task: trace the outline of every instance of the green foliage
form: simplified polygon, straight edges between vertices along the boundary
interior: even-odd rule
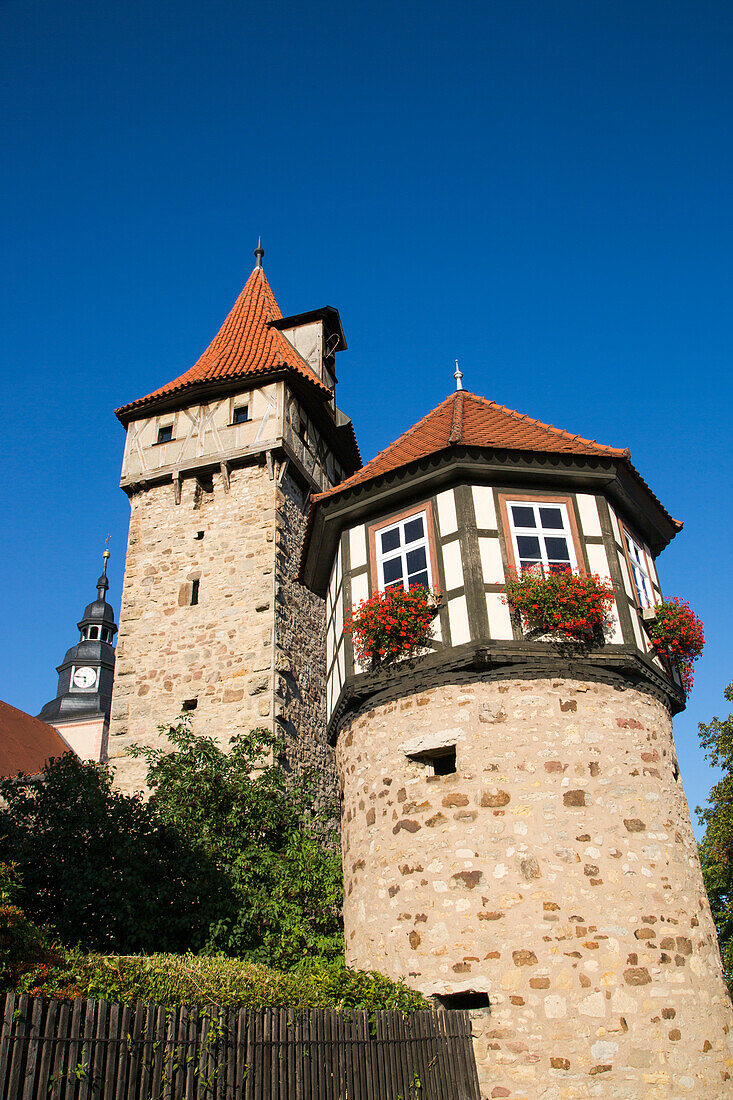
[[[182,950],[205,939],[208,929],[208,899],[218,886],[214,868],[156,817],[141,797],[130,797],[112,788],[112,772],[107,766],[84,763],[71,753],[51,762],[41,780],[22,778],[0,781],[0,859],[15,863],[22,877],[21,906],[31,920],[42,925],[52,925],[65,945],[82,944],[86,949],[119,951]]]
[[[147,759],[150,806],[157,819],[204,860],[211,862],[226,888],[217,911],[212,916],[204,949],[287,968],[295,965],[305,956],[335,958],[343,952],[340,913],[342,898],[342,875],[338,841],[333,825],[315,815],[310,781],[294,782],[277,763],[281,743],[267,730],[259,729],[232,739],[229,753],[224,753],[212,739],[193,734],[189,715],[167,734],[174,751],[143,749],[137,751]]]
[[[32,971],[52,957],[53,949],[45,933],[34,925],[14,902],[20,893],[20,881],[16,869],[12,864],[0,863],[0,988],[14,987],[28,971]]]
[[[268,731],[259,730],[232,740],[231,753],[224,753],[210,738],[194,735],[187,715],[168,734],[172,751],[138,749],[148,762],[149,801],[114,790],[109,767],[80,762],[72,753],[52,762],[40,781],[24,778],[0,782],[0,858],[15,863],[23,876],[20,903],[31,920],[54,926],[63,944],[105,953],[220,952],[287,968],[307,957],[336,958],[343,950],[340,916],[342,885],[338,847],[324,822],[314,817],[309,784],[290,781],[276,762],[279,745]]]
[[[421,995],[407,988],[402,982],[394,983],[379,974],[349,970],[341,964],[320,962],[288,973],[276,971],[264,965],[220,956],[206,957],[192,955],[111,956],[89,955],[68,951],[55,967],[26,975],[18,985],[19,990],[47,996],[100,998],[125,1003],[142,1001],[165,1005],[184,1004],[254,1007],[331,1008],[395,1009],[410,1011],[430,1007]]]
[[[714,716],[710,723],[699,723],[700,740],[711,763],[722,770],[723,775],[711,790],[706,807],[697,809],[700,820],[706,830],[700,849],[703,876],[719,938],[726,977],[733,992],[733,712],[723,719]],[[733,681],[724,690],[726,701],[733,703]]]

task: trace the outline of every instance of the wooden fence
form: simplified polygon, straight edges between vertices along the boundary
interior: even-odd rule
[[[0,1038],[0,1096],[5,1100],[480,1100],[468,1013],[423,1011],[404,1016],[396,1011],[381,1012],[312,1010],[300,1013],[285,1009],[166,1008],[138,1003],[133,1007],[93,1000],[55,1001],[8,993],[0,1002],[3,1017]]]

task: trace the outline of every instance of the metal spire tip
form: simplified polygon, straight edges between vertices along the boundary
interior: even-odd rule
[[[460,370],[458,360],[455,360],[456,370],[453,376],[456,381],[456,390],[458,391],[463,389],[462,379],[463,375]]]
[[[254,252],[256,260],[256,267],[261,269],[263,266],[262,262],[264,255],[264,250],[261,244],[261,235],[258,239],[258,243],[257,247]]]

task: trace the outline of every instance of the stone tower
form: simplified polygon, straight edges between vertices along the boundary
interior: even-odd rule
[[[191,369],[154,392],[116,411],[127,432],[120,485],[130,498],[131,516],[122,599],[109,747],[119,786],[129,790],[144,786],[144,766],[125,752],[131,744],[156,745],[158,724],[172,724],[181,711],[196,710],[196,728],[227,746],[232,736],[261,725],[283,733],[287,761],[292,768],[319,765],[325,790],[335,781],[331,752],[324,740],[322,648],[324,629],[323,601],[294,582],[308,498],[349,476],[361,466],[352,423],[335,405],[335,354],[346,346],[338,312],[330,306],[284,319],[262,268],[263,249],[257,247],[256,266],[216,337]]]
[[[108,588],[107,567],[110,554],[107,549],[103,553],[103,570],[97,582],[97,598],[87,606],[77,628],[80,633],[80,641],[68,650],[58,670],[57,696],[45,704],[38,717],[56,728],[81,759],[90,759],[98,762],[107,760],[110,715],[115,663],[114,637],[117,632],[114,611],[106,599]]]
[[[335,745],[341,788],[347,963],[401,978],[449,1007],[474,1007],[475,1043],[483,1096],[514,1098],[721,1098],[731,1096],[730,1004],[675,753],[671,716],[685,705],[677,673],[653,654],[643,614],[662,596],[654,560],[679,529],[630,462],[629,453],[569,434],[461,390],[455,393],[356,474],[314,500],[300,569],[306,584],[327,599],[327,734]],[[565,566],[610,578],[616,593],[606,644],[586,649],[524,635],[501,598],[508,570],[529,562]],[[425,581],[445,593],[430,652],[379,672],[360,668],[342,628],[348,609],[378,588]]]

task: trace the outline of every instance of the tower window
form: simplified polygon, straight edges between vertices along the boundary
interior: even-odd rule
[[[203,540],[204,536],[204,531],[202,530],[198,530],[194,535],[194,540]]]
[[[555,573],[577,568],[578,564],[567,503],[555,500],[508,500],[502,502],[507,517],[514,559],[519,572],[534,568],[540,569],[544,574]]]
[[[423,511],[406,517],[375,531],[378,584],[379,589],[410,588],[419,585],[430,587],[430,560],[427,513]]]
[[[96,625],[89,628],[89,639],[98,639],[99,635],[99,629]]]
[[[490,1007],[489,997],[485,992],[466,991],[454,993],[439,995],[435,998],[442,1007],[447,1010],[461,1010],[484,1009]]]
[[[191,712],[197,708],[197,697],[192,699],[183,700],[182,709],[183,712]]]
[[[438,748],[414,755],[410,755],[410,759],[426,766],[429,774],[439,776],[455,774],[457,769],[456,760],[456,746]]]
[[[649,572],[649,568],[644,550],[624,528],[623,535],[627,560],[632,578],[638,606],[642,609],[650,608],[653,603],[653,595]]]
[[[199,579],[196,579],[191,582],[190,606],[198,605],[199,600],[199,589],[200,583]]]
[[[233,418],[232,423],[235,425],[245,423],[249,421],[249,405],[242,405],[234,408],[233,413]]]
[[[172,441],[173,437],[173,425],[167,425],[159,428],[157,439],[157,444],[163,444]]]

